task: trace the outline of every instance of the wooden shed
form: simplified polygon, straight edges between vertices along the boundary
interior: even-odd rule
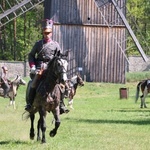
[[[123,24],[121,19],[118,15],[112,3],[109,3],[109,0],[102,1],[102,3],[96,6],[96,0],[50,0],[45,7],[45,18],[50,18],[54,20],[54,28],[53,39],[59,42],[63,50],[70,50],[69,55],[69,61],[68,76],[71,77],[79,72],[87,82],[100,82],[121,83],[125,83],[125,79],[126,65],[127,63],[125,53],[126,46],[126,42],[124,42],[126,38],[126,28]],[[126,0],[119,0],[118,5],[120,6],[124,4]],[[116,38],[121,43],[120,45],[116,42]],[[111,25],[111,29],[107,24]],[[122,9],[123,13],[126,11]]]

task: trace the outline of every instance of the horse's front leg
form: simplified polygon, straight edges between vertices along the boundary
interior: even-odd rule
[[[144,108],[147,108],[145,101],[145,98],[142,94],[141,99],[141,107],[139,108],[143,108],[144,105]]]
[[[34,132],[34,124],[35,114],[30,114],[31,127],[30,130],[30,139],[33,140],[34,140],[35,133]]]
[[[69,96],[68,105],[71,109],[75,109],[73,107],[73,92],[70,92]]]
[[[13,100],[10,98],[8,106],[11,106],[13,104]]]
[[[15,100],[15,96],[12,100],[12,104],[14,109],[16,109]]]
[[[73,107],[73,98],[71,99],[70,100],[69,98],[68,105],[71,109],[75,109]]]
[[[143,92],[143,95],[141,97],[141,107],[142,109],[144,105],[144,108],[147,108],[145,101],[145,99],[148,93],[147,88],[145,88]]]
[[[40,118],[38,121],[37,130],[38,130],[37,135],[37,141],[39,141],[40,139],[43,144],[44,143],[46,143],[45,133],[46,131],[46,111],[43,109],[42,108],[39,112]],[[42,132],[42,141],[40,135],[40,134],[40,128]]]
[[[54,129],[50,131],[49,135],[51,136],[49,137],[54,137],[57,133],[57,131],[59,127],[61,122],[60,121],[60,113],[59,106],[57,106],[57,108],[53,111],[52,112],[54,116],[55,122],[55,128]]]
[[[147,108],[145,100],[145,96],[143,99],[143,102],[144,108]]]
[[[37,141],[40,141],[41,140],[41,136],[40,131],[41,133],[40,129],[41,131],[41,120],[39,118],[37,126]]]

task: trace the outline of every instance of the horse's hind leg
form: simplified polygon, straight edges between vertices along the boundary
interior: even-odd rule
[[[143,108],[144,105],[144,108],[147,108],[145,101],[145,98],[147,94],[145,95],[144,96],[145,92],[140,98],[141,98],[141,107],[139,108]]]
[[[143,96],[144,95],[140,96],[141,99],[141,103],[140,108],[143,108]]]
[[[40,128],[42,132],[42,138],[41,142],[44,143],[46,143],[45,133],[46,131],[46,120],[45,122],[46,115],[46,111],[45,111],[41,109],[39,112],[40,116],[40,120],[39,118],[38,123],[37,129],[38,127],[37,137],[37,141],[39,141],[41,139],[40,134]]]
[[[34,123],[35,115],[34,114],[30,114],[31,125],[30,132],[30,139],[33,140],[35,135],[34,130]]]
[[[37,128],[37,141],[40,141],[41,139],[40,128],[41,130],[41,120],[39,118]]]

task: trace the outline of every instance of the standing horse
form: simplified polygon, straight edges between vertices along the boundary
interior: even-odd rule
[[[68,99],[69,97],[68,101],[68,105],[71,109],[75,109],[73,107],[73,97],[75,96],[76,92],[78,86],[84,86],[84,82],[80,75],[77,75],[73,76],[69,81],[68,79],[68,83],[70,90],[69,88],[69,92]]]
[[[55,56],[48,64],[48,66],[46,72],[44,73],[43,74],[39,84],[36,90],[36,93],[33,104],[32,105],[31,112],[30,110],[29,115],[31,122],[30,135],[30,139],[33,140],[35,135],[34,130],[34,125],[35,113],[38,112],[40,117],[38,121],[37,130],[37,141],[41,140],[42,143],[45,143],[46,141],[45,135],[46,129],[46,118],[47,112],[52,112],[55,120],[55,127],[54,129],[50,131],[49,135],[52,137],[54,137],[55,136],[60,125],[60,113],[59,106],[62,92],[61,94],[62,88],[61,90],[60,81],[65,81],[67,76],[67,66],[68,64],[66,59],[61,58],[57,56]],[[27,90],[26,101],[28,101],[28,93],[30,86],[31,82],[30,81]],[[42,133],[42,139],[41,139],[40,130]]]
[[[142,95],[140,96],[141,100],[141,106],[139,107],[143,108],[144,105],[144,108],[147,108],[145,101],[145,99],[148,94],[149,92],[150,94],[150,79],[146,80],[144,80],[138,83],[137,86],[136,93],[136,97],[135,101],[136,103],[139,97],[140,90],[141,88]]]
[[[20,77],[22,76],[17,75],[15,79],[10,82],[10,88],[8,94],[7,92],[7,96],[10,100],[9,102],[9,106],[12,105],[13,105],[13,108],[16,109],[15,102],[15,98],[17,95],[17,91],[20,85],[26,85],[26,82]],[[4,93],[2,88],[0,88],[0,92],[1,90],[0,95],[2,97],[4,97]]]

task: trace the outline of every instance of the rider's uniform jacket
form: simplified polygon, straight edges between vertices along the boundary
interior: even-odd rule
[[[3,70],[3,68],[0,73],[0,82],[2,82],[6,83],[8,79],[7,80],[7,75]]]
[[[28,56],[28,59],[30,67],[32,68],[33,65],[35,65],[37,69],[38,67],[40,70],[41,63],[49,61],[49,59],[52,59],[53,58],[55,53],[59,51],[61,52],[59,53],[62,53],[62,49],[61,51],[59,44],[55,41],[51,40],[49,42],[45,42],[45,40],[43,39],[41,40],[36,42]]]

